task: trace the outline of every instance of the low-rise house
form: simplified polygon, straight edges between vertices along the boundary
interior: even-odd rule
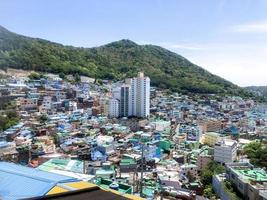
[[[0,160],[3,160],[13,162],[17,162],[18,160],[18,153],[16,149],[16,144],[13,142],[0,141]]]
[[[38,102],[38,98],[30,98],[22,97],[17,100],[17,105],[19,110],[28,111],[32,111],[37,110],[38,106],[37,104]]]
[[[97,177],[106,178],[111,178],[115,177],[115,171],[113,167],[110,162],[106,162],[104,163],[103,163],[101,168],[96,170],[95,172],[95,176]]]
[[[133,172],[137,170],[137,163],[135,159],[129,158],[124,158],[122,159],[121,160],[119,166],[120,168],[120,172],[123,173]]]
[[[198,171],[200,171],[204,169],[204,168],[208,166],[208,165],[213,159],[212,152],[213,154],[212,150],[214,149],[210,148],[205,148],[207,149],[201,149],[200,153],[197,156],[197,161]]]
[[[186,163],[186,164],[180,166],[180,177],[185,177],[183,176],[187,177],[190,176],[194,179],[196,179],[198,176],[198,166],[194,164],[190,164]]]
[[[158,173],[158,175],[160,182],[163,187],[165,186],[169,187],[173,187],[175,189],[180,189],[182,184],[180,181],[179,174],[178,172],[172,171],[165,171],[161,173]]]

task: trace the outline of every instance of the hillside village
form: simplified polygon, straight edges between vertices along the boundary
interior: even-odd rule
[[[0,147],[0,184],[3,172],[13,178],[25,180],[25,173],[36,173],[36,176],[48,176],[42,173],[66,175],[78,181],[94,185],[104,191],[116,191],[116,195],[130,199],[138,198],[157,199],[204,199],[208,198],[235,199],[253,199],[262,200],[267,198],[267,174],[266,170],[267,136],[267,106],[251,100],[245,100],[237,96],[222,97],[213,94],[205,95],[196,94],[192,95],[184,95],[157,88],[150,86],[150,78],[142,73],[117,82],[106,80],[95,80],[91,78],[81,76],[78,80],[71,76],[62,78],[56,74],[20,73],[4,74],[0,81],[1,120]],[[49,195],[55,190],[51,186],[47,193],[36,188],[36,196],[25,191],[19,191],[25,198]],[[9,193],[0,192],[0,197],[9,198]],[[12,190],[5,181],[7,191]]]

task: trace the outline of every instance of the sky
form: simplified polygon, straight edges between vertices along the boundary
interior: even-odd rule
[[[87,47],[97,46],[122,39],[130,39],[139,44],[153,44],[162,46],[185,57],[194,63],[206,69],[212,73],[220,76],[240,86],[259,85],[267,85],[267,0],[0,0],[0,25],[14,32],[24,35],[41,38],[68,45]]]

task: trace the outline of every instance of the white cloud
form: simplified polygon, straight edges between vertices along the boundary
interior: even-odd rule
[[[267,33],[267,21],[260,21],[262,22],[257,22],[245,24],[238,25],[234,26],[229,29],[230,32],[245,32],[249,33],[247,32],[256,33]]]

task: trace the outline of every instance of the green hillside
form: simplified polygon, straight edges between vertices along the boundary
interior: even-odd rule
[[[190,92],[205,93],[235,94],[243,96],[248,96],[252,95],[230,82],[212,74],[200,67],[192,63],[185,58],[177,54],[158,46],[150,45],[139,45],[129,40],[122,40],[98,47],[94,48],[79,48],[70,46],[66,46],[41,39],[32,38],[23,36],[13,33],[0,26],[0,69],[11,68],[49,72],[71,74],[79,73],[80,74],[103,79],[112,79],[117,80],[135,75],[138,71],[142,70],[151,77],[152,85],[164,88],[168,88],[172,90],[186,93]]]
[[[245,87],[245,89],[246,89],[250,92],[254,93],[254,94],[264,98],[267,99],[267,86],[248,86],[250,87]]]

